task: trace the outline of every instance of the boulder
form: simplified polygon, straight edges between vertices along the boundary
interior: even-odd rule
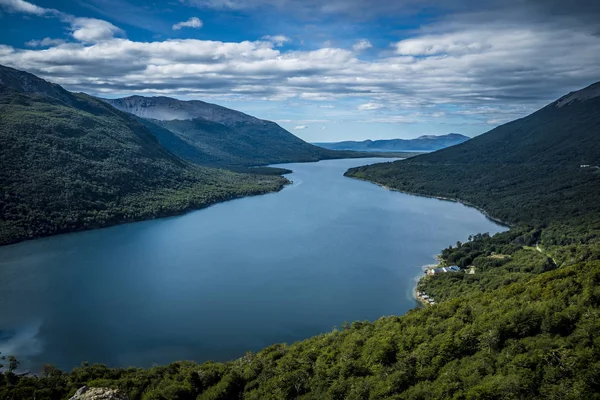
[[[86,386],[82,386],[69,400],[129,400],[127,396],[121,393],[118,389],[104,388],[90,388]]]

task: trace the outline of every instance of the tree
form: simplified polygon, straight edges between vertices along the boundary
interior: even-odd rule
[[[18,368],[18,367],[20,363],[15,357],[11,355],[12,356],[8,356],[8,360],[9,364],[8,365],[8,372],[11,373]]]

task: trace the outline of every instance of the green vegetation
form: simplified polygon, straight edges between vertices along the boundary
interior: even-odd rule
[[[160,146],[153,134],[133,117],[117,110],[101,101],[83,94],[72,94],[31,75],[7,68],[0,67],[0,80],[7,83],[0,86],[0,230],[0,245],[38,237],[176,214],[233,198],[280,190],[286,182],[285,177],[239,174],[228,171],[195,166],[178,158]],[[24,82],[33,93],[28,92],[16,84]]]
[[[263,175],[283,175],[292,173],[293,171],[285,168],[271,167],[229,167],[228,169],[234,172],[243,173]]]
[[[497,128],[477,139],[442,151],[403,161],[352,169],[346,174],[401,190],[433,196],[461,199],[513,224],[511,230],[494,236],[478,234],[441,252],[442,263],[475,268],[475,274],[449,273],[423,280],[419,287],[436,297],[436,305],[410,311],[402,317],[385,317],[373,322],[344,323],[340,329],[289,345],[278,344],[227,363],[204,363],[182,362],[145,369],[82,365],[67,374],[47,365],[38,377],[16,376],[12,371],[0,376],[0,399],[65,399],[82,385],[121,388],[132,400],[185,399],[522,399],[600,399],[600,211],[598,202],[600,176],[596,168],[580,167],[579,163],[598,165],[599,102],[597,98],[558,107],[553,104],[527,118]],[[514,134],[516,142],[505,144],[514,148],[510,155],[501,144]]]

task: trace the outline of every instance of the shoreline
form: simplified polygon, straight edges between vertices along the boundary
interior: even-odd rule
[[[427,273],[429,269],[438,267],[440,265],[439,260],[439,254],[435,258],[438,259],[438,264],[428,264],[421,266],[422,272],[425,275],[420,275],[415,278],[415,284],[412,290],[412,296],[414,300],[416,300],[420,307],[435,305],[435,301],[432,305],[429,301],[429,296],[427,300],[418,293],[420,293],[418,289],[419,283],[423,280],[429,278]],[[426,295],[426,293],[422,293]]]
[[[465,200],[454,198],[432,195],[425,194],[416,192],[412,192],[395,188],[390,187],[380,183],[366,179],[358,177],[350,176],[346,176],[353,179],[360,180],[366,182],[376,185],[388,190],[421,197],[438,199],[439,200],[448,201],[452,202],[459,203],[467,207],[473,208],[482,213],[485,217],[498,224],[502,226],[508,228],[513,228],[516,224],[505,221],[493,216],[486,210]]]
[[[510,229],[515,226],[515,225],[495,217],[485,210],[466,201],[455,198],[449,198],[447,197],[430,195],[414,192],[393,188],[377,182],[353,176],[343,175],[350,178],[359,180],[379,186],[387,190],[421,197],[438,199],[444,201],[449,201],[461,204],[467,207],[474,208],[490,220],[502,226]],[[426,275],[418,279],[412,292],[414,300],[416,300],[421,307],[433,305],[421,297],[418,293],[417,288],[422,279],[424,279],[428,276]],[[438,254],[436,257],[439,266],[441,260]],[[424,269],[432,265],[421,266]]]
[[[287,186],[293,184],[292,181],[282,176],[286,180],[273,190],[259,191],[244,195],[228,195],[220,199],[208,202],[196,207],[191,207],[180,210],[172,210],[172,212],[165,210],[161,213],[157,215],[149,215],[146,217],[142,217],[129,220],[107,221],[107,223],[72,229],[59,230],[48,234],[31,237],[16,237],[0,243],[0,248],[15,245],[26,242],[56,236],[76,233],[94,230],[109,228],[116,226],[153,220],[158,219],[181,216],[191,212],[202,210],[217,204],[223,203],[234,200],[280,192]]]

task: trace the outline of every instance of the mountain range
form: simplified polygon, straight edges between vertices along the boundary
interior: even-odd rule
[[[346,176],[370,181],[400,191],[460,201],[478,208],[511,226],[509,230],[492,236],[482,232],[441,250],[438,259],[443,266],[458,265],[461,271],[423,277],[415,288],[436,301],[411,310],[402,316],[386,316],[372,322],[343,323],[339,329],[291,344],[275,344],[226,363],[182,361],[146,369],[84,365],[67,374],[47,365],[41,377],[8,376],[0,387],[0,394],[7,398],[68,398],[83,385],[117,388],[132,399],[275,399],[596,399],[600,390],[600,184],[600,83],[566,95],[531,115],[503,125],[469,141],[442,150],[400,161],[348,169]],[[15,97],[13,104],[33,101]]]
[[[279,190],[287,180],[279,176],[266,176],[239,174],[220,169],[202,167],[183,160],[161,145],[155,136],[156,130],[162,129],[125,112],[120,111],[103,101],[82,93],[71,93],[59,86],[22,71],[0,66],[0,208],[2,215],[0,222],[0,244],[14,243],[20,240],[150,218],[175,214],[232,198]]]
[[[327,142],[312,143],[318,146],[328,149],[335,150],[349,150],[356,151],[379,152],[410,151],[433,151],[462,143],[470,139],[468,136],[454,133],[443,135],[424,135],[414,139],[400,139],[378,140],[353,141]]]
[[[288,181],[279,175],[290,171],[276,168],[258,167],[273,163],[302,162],[368,156],[365,152],[334,151],[308,144],[273,122],[259,119],[235,110],[200,101],[183,101],[171,98],[134,96],[121,99],[99,99],[83,93],[71,93],[60,86],[19,70],[0,66],[0,178],[2,193],[0,205],[4,217],[0,221],[0,245],[38,237],[175,214],[232,198],[278,190]],[[232,172],[250,173],[254,176]]]
[[[184,101],[166,97],[152,97],[132,96],[118,99],[105,99],[105,101],[118,109],[140,117],[149,130],[153,132],[163,146],[178,156],[198,164],[212,166],[252,166],[279,163],[316,161],[326,159],[364,156],[364,154],[345,152],[336,152],[312,145],[300,139],[273,122],[256,118],[238,111],[213,104],[195,100]]]

